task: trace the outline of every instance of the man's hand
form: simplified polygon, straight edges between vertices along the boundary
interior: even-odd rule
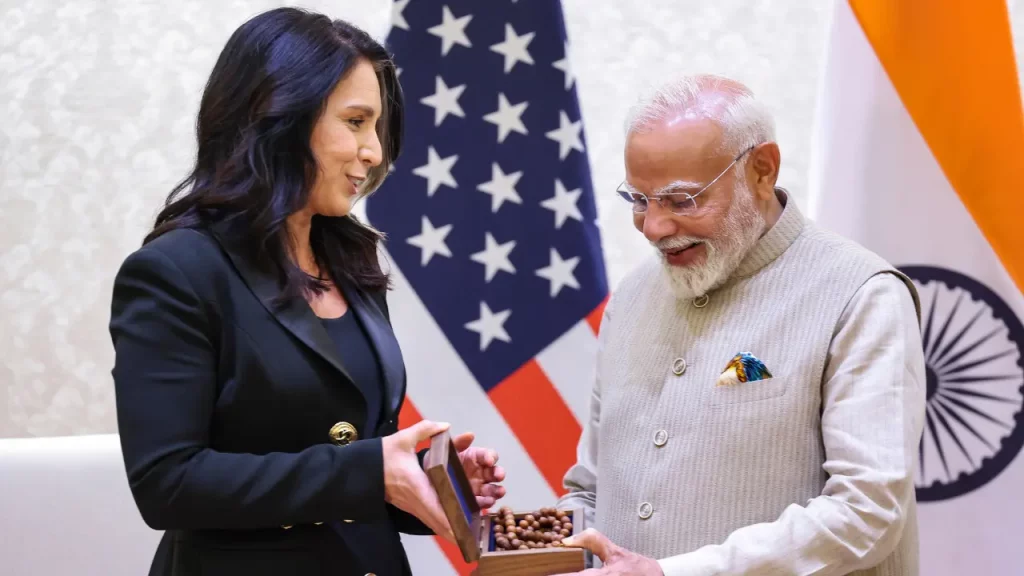
[[[481,510],[494,505],[496,501],[505,495],[505,488],[494,483],[504,481],[505,473],[501,467],[497,466],[498,456],[495,450],[477,447],[471,447],[474,437],[474,433],[468,432],[452,438],[453,443]]]
[[[599,532],[593,529],[587,529],[580,534],[563,540],[564,546],[584,548],[594,553],[603,562],[603,567],[599,569],[589,569],[574,575],[558,575],[566,576],[663,576],[663,572],[657,561],[639,555],[619,547]]]

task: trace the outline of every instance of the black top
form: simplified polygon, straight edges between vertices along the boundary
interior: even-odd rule
[[[364,427],[371,430],[375,429],[380,417],[384,384],[379,361],[362,324],[351,310],[337,318],[320,318],[335,345],[337,351],[353,382],[361,392],[366,402],[366,421]]]

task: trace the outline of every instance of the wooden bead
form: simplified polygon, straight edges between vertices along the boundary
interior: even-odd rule
[[[562,524],[562,528],[570,531],[571,532],[573,528],[573,526],[571,522],[567,523]]]

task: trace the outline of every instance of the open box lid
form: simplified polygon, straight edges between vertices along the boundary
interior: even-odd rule
[[[465,562],[474,562],[480,558],[480,528],[483,520],[476,499],[448,431],[444,431],[432,437],[429,451],[424,460],[424,469],[436,492],[443,510],[449,522]]]

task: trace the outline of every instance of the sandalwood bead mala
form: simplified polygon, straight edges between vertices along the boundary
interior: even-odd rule
[[[495,537],[495,547],[497,551],[507,551],[557,547],[563,546],[562,540],[572,534],[571,514],[551,508],[544,508],[532,513],[515,515],[509,507],[502,507],[493,518],[493,529]]]

